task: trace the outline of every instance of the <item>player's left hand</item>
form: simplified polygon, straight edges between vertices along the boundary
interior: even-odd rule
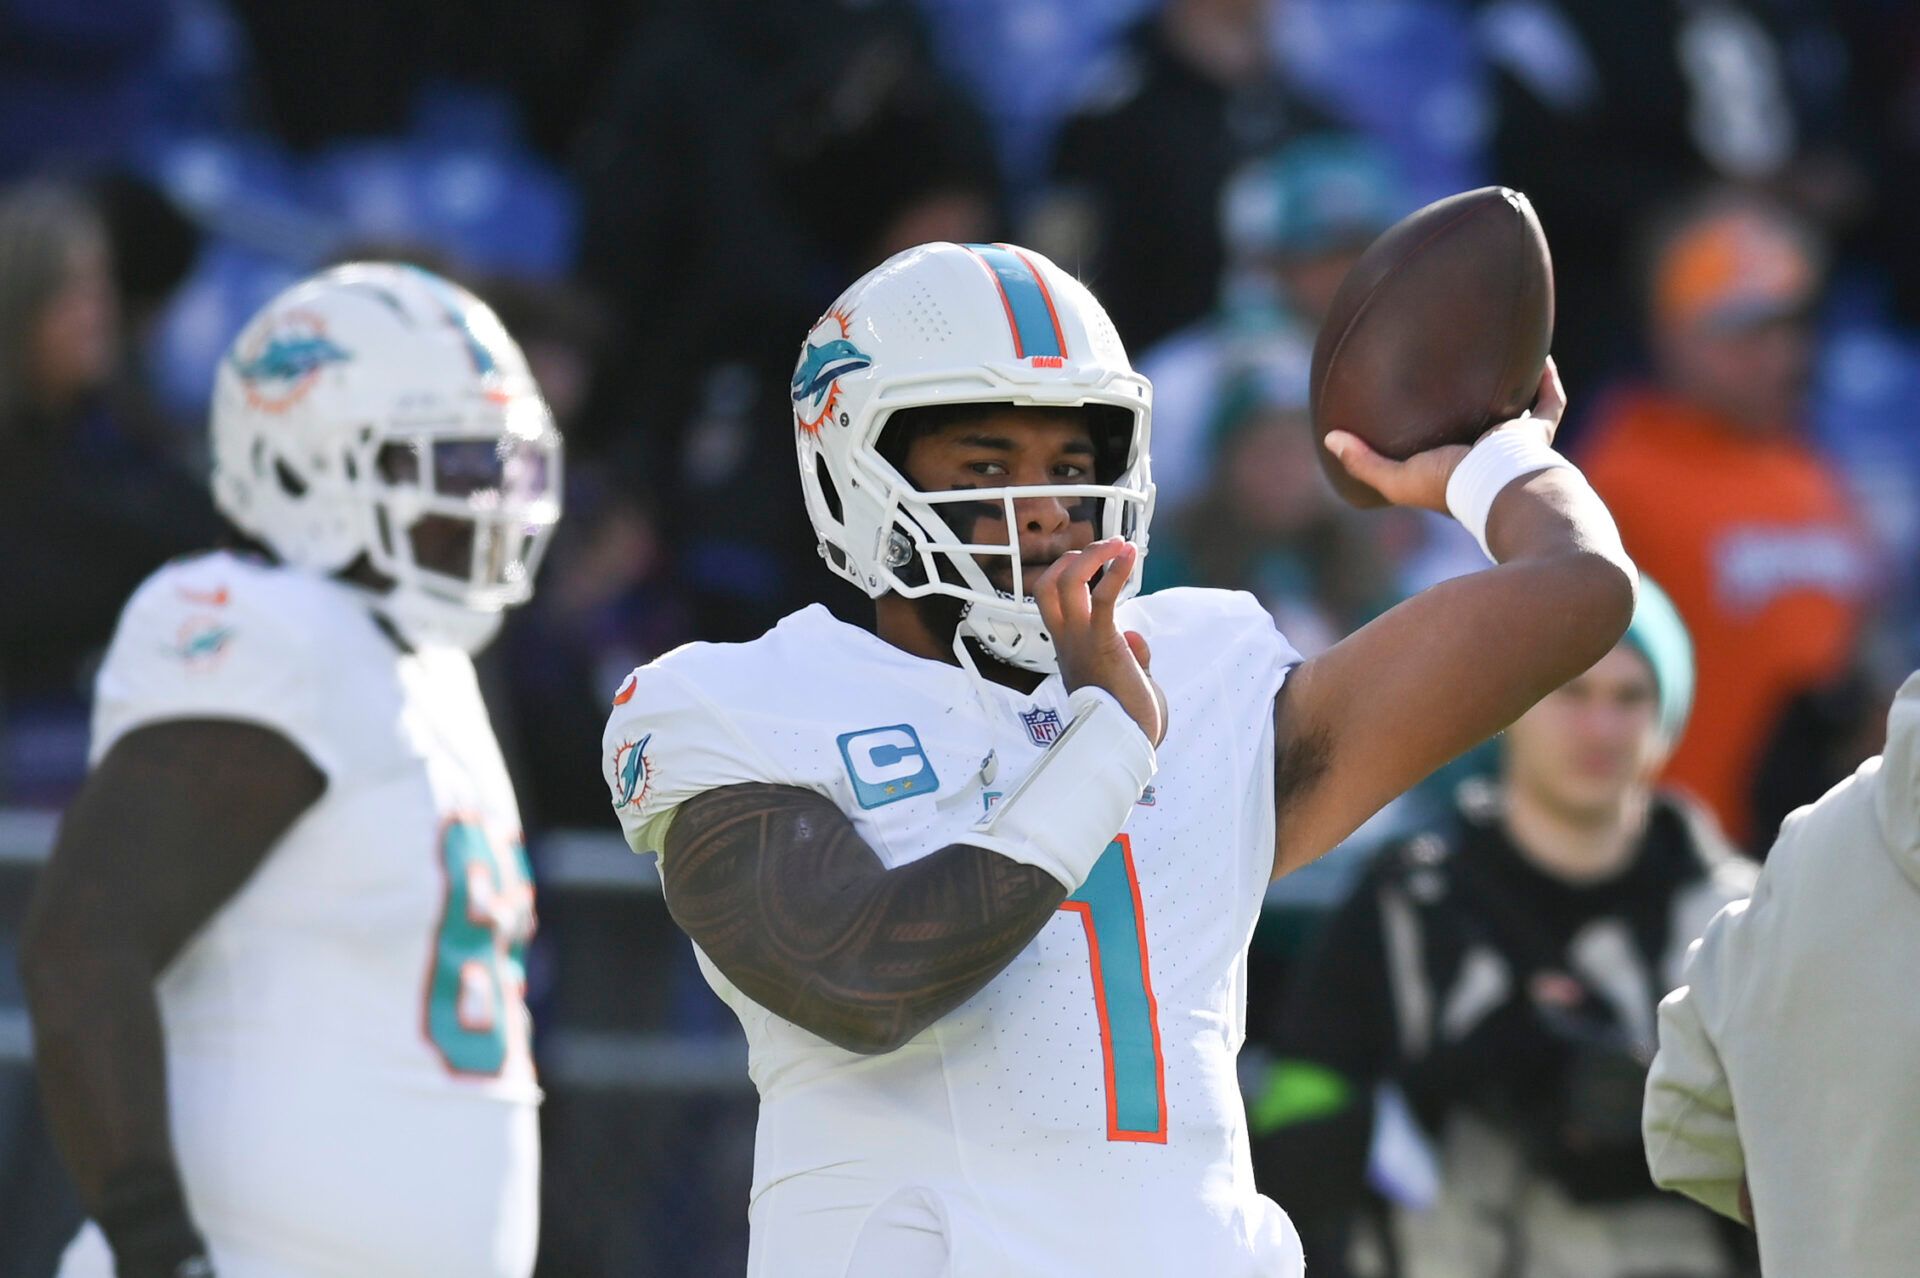
[[[1446,498],[1448,480],[1470,450],[1468,445],[1450,444],[1424,451],[1399,462],[1379,454],[1359,437],[1343,430],[1328,431],[1324,443],[1354,478],[1372,487],[1394,505],[1428,509],[1444,514],[1449,513]],[[1566,408],[1566,393],[1552,358],[1547,359],[1534,406],[1521,416],[1498,424],[1486,432],[1517,430],[1536,432],[1550,446]]]
[[[1113,616],[1118,599],[1135,565],[1138,549],[1121,538],[1110,538],[1062,556],[1034,581],[1033,595],[1054,642],[1063,680],[1069,692],[1084,686],[1098,686],[1113,696],[1157,747],[1164,738],[1168,722],[1165,698],[1149,674],[1151,654],[1145,638],[1136,632],[1121,632]]]

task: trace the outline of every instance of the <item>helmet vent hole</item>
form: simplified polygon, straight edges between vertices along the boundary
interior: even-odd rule
[[[383,480],[392,485],[415,485],[420,482],[422,462],[421,454],[409,443],[390,441],[382,445],[374,458],[374,468]]]
[[[906,318],[910,319],[923,337],[940,340],[952,339],[954,333],[944,311],[930,289],[923,284],[918,284],[909,295]]]
[[[276,459],[274,465],[275,474],[282,489],[286,494],[297,499],[305,495],[308,485],[286,465],[284,460]]]
[[[356,482],[358,478],[357,465],[351,454],[344,454],[343,459],[343,471],[347,481]]]
[[[393,539],[386,509],[382,504],[374,504],[374,510],[376,529],[382,545],[383,553],[391,558],[395,553]]]
[[[844,523],[844,518],[840,497],[827,465],[824,455],[816,455],[816,477],[825,503],[831,518],[837,523]]]

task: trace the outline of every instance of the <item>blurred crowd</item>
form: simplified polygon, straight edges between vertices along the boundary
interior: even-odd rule
[[[1417,589],[1478,564],[1473,541],[1440,517],[1348,510],[1323,480],[1305,415],[1311,345],[1346,269],[1379,230],[1428,199],[1495,181],[1531,196],[1556,256],[1558,359],[1574,403],[1560,439],[1611,505],[1635,561],[1671,595],[1697,667],[1690,720],[1658,753],[1684,829],[1760,856],[1783,818],[1874,752],[1891,691],[1920,653],[1920,134],[1920,11],[1896,0],[557,0],[535,6],[387,0],[296,7],[263,0],[13,0],[0,19],[0,599],[0,805],[58,807],[83,771],[90,673],[127,593],[156,565],[220,535],[203,480],[205,402],[223,347],[255,306],[318,264],[364,256],[413,261],[453,274],[494,304],[528,354],[568,442],[568,510],[532,605],[515,616],[482,667],[530,828],[609,827],[593,753],[609,695],[632,666],[692,638],[742,640],[811,601],[863,622],[866,603],[819,568],[792,470],[787,384],[800,338],[846,283],[893,251],[921,241],[1017,239],[1092,284],[1156,389],[1151,587],[1196,583],[1251,590],[1303,653],[1318,651]],[[1403,839],[1461,814],[1453,783],[1511,765],[1471,759],[1389,813],[1369,845],[1390,847],[1356,893],[1422,880]],[[1255,993],[1254,1028],[1286,1044],[1277,974],[1313,966],[1285,960]],[[1278,1110],[1291,1121],[1308,1071]],[[1373,1059],[1357,1086],[1394,1072]]]

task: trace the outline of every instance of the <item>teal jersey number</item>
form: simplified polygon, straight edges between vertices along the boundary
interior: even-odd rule
[[[1128,836],[1122,834],[1107,848],[1084,883],[1058,908],[1079,914],[1088,942],[1092,982],[1101,1039],[1106,1089],[1109,1140],[1165,1143],[1167,1139],[1164,1069],[1155,998],[1152,989],[1141,899]]]
[[[440,848],[447,890],[428,983],[426,1016],[428,1036],[450,1070],[460,1074],[498,1075],[506,1062],[510,1035],[524,1032],[524,957],[533,929],[531,872],[522,843],[498,846],[479,823],[456,818],[445,825]]]

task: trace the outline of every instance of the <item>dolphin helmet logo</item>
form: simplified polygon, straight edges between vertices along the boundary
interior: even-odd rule
[[[792,381],[791,392],[795,403],[819,402],[840,375],[870,366],[872,361],[846,338],[837,338],[819,346],[808,345]]]
[[[790,385],[797,427],[813,435],[831,418],[839,398],[838,378],[872,366],[873,360],[850,340],[851,316],[836,307],[817,323],[805,342]]]
[[[245,350],[236,350],[231,361],[251,406],[271,412],[282,412],[302,399],[327,366],[349,362],[353,355],[326,336],[324,322],[318,315],[295,309],[273,317],[265,329]]]
[[[275,338],[258,354],[251,359],[236,365],[240,375],[250,381],[294,381],[315,371],[326,364],[347,361],[348,354],[323,336],[299,338]]]

